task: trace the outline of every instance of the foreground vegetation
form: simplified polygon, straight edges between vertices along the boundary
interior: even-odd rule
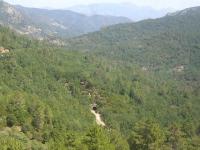
[[[106,53],[107,49],[100,51],[102,47],[98,47],[93,51],[84,48],[84,44],[77,48],[81,51],[71,51],[69,47],[66,49],[53,46],[23,37],[18,36],[7,28],[0,27],[0,45],[10,50],[10,52],[5,54],[0,54],[0,130],[0,149],[6,150],[9,149],[19,150],[24,149],[56,149],[60,150],[64,149],[97,150],[123,150],[134,149],[138,150],[173,149],[192,149],[197,150],[200,146],[200,120],[199,116],[200,112],[200,93],[198,76],[198,60],[199,52],[195,48],[196,55],[192,55],[194,64],[191,64],[196,72],[190,71],[196,80],[187,80],[182,76],[191,76],[185,72],[178,72],[174,71],[168,72],[168,68],[179,62],[179,59],[173,59],[174,61],[168,65],[159,65],[164,68],[160,70],[143,68],[137,61],[131,59],[130,53],[120,53],[120,50],[113,52],[114,48]],[[105,128],[97,126],[94,117],[90,112],[90,104],[97,103],[97,111],[101,114],[103,119],[106,124]]]

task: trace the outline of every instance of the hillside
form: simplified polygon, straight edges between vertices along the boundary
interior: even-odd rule
[[[97,52],[102,55],[108,56],[108,58],[111,58],[129,61],[137,64],[145,68],[150,71],[163,71],[166,73],[174,73],[174,69],[175,70],[180,67],[184,67],[184,71],[181,71],[181,76],[185,71],[186,73],[184,77],[187,81],[188,80],[200,81],[200,77],[199,73],[200,69],[200,54],[199,50],[200,28],[199,30],[200,22],[200,7],[196,7],[177,12],[173,14],[170,14],[165,17],[159,19],[140,21],[142,22],[118,25],[102,29],[101,31],[76,38],[75,38],[68,42],[68,48],[76,50],[78,49],[86,51],[93,51]],[[194,74],[190,73],[193,72]]]
[[[149,20],[137,23],[120,25],[107,28],[95,33],[72,39],[68,43],[68,47],[60,47],[47,43],[37,41],[21,36],[7,28],[0,26],[0,79],[0,148],[19,150],[23,149],[60,150],[142,150],[151,150],[160,149],[167,150],[186,149],[197,150],[200,146],[200,115],[199,58],[199,50],[198,46],[199,26],[198,8],[193,8],[156,20]],[[106,126],[104,127],[98,125],[94,115]],[[188,58],[187,48],[191,50]],[[183,71],[181,65],[185,67]],[[180,78],[186,76],[190,78]],[[170,67],[173,71],[169,72]]]
[[[51,38],[60,37],[65,38],[69,37],[76,36],[90,32],[96,31],[102,28],[107,26],[121,23],[130,22],[130,20],[124,17],[119,17],[105,16],[97,15],[89,17],[81,14],[66,10],[50,10],[31,8],[26,8],[24,7],[11,5],[0,0],[0,23],[5,26],[9,26],[19,33],[26,35],[30,35],[39,39],[42,39],[50,36]]]

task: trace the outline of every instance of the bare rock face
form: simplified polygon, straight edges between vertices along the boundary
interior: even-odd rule
[[[25,29],[26,32],[24,34],[28,35],[31,34],[38,34],[36,33],[40,34],[42,31],[42,29],[34,27],[35,26],[27,26]]]
[[[9,50],[2,47],[0,47],[0,53],[3,54],[11,52]]]
[[[22,14],[13,7],[13,6],[6,3],[2,4],[5,6],[3,7],[5,12],[6,12],[9,17],[10,21],[10,22],[15,23],[21,23],[23,19],[23,18]]]
[[[177,65],[173,70],[173,71],[178,72],[183,72],[185,68],[183,65]]]

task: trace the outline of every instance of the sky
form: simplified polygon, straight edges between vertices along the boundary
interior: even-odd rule
[[[178,10],[190,7],[196,6],[200,6],[200,0],[3,0],[13,4],[19,4],[27,7],[44,8],[58,8],[56,9],[63,8],[67,8],[76,5],[85,5],[97,3],[131,3],[140,6],[147,6],[151,7],[155,9],[166,9],[170,8],[173,9]]]

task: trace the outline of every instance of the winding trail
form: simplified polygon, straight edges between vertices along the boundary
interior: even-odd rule
[[[95,115],[96,121],[96,122],[99,126],[103,126],[104,128],[105,124],[102,120],[101,117],[101,115],[93,110],[91,110],[91,113]]]

